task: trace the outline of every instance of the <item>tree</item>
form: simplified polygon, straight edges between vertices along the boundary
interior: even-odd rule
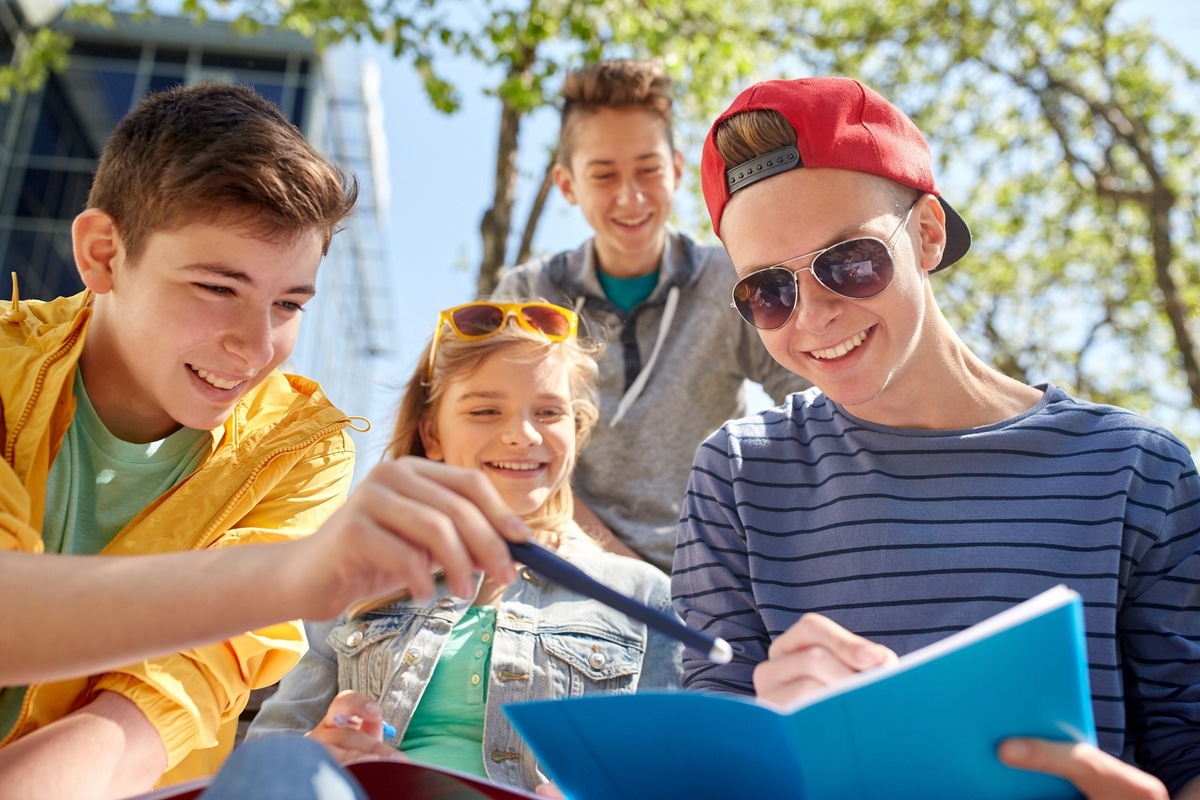
[[[390,47],[395,57],[411,61],[434,107],[451,114],[459,105],[459,90],[442,76],[438,67],[443,59],[465,57],[487,68],[497,81],[483,90],[498,100],[500,117],[492,200],[480,223],[483,248],[477,289],[480,296],[490,294],[501,266],[528,258],[550,185],[550,171],[555,154],[548,153],[535,203],[523,225],[520,246],[511,262],[509,244],[515,196],[520,176],[516,159],[523,122],[531,112],[555,104],[560,76],[567,67],[611,56],[662,57],[667,71],[684,86],[706,86],[706,91],[689,95],[683,111],[695,115],[713,112],[712,105],[733,92],[736,81],[746,78],[758,58],[773,59],[786,42],[777,37],[765,0],[641,0],[634,4],[613,0],[529,0],[504,4],[490,0],[340,0],[335,4],[324,0],[246,0],[233,6],[222,0],[182,0],[180,14],[200,20],[219,14],[246,33],[268,24],[301,32],[322,47],[342,41],[370,39]],[[4,86],[28,87],[62,64],[63,49],[70,43],[57,34],[24,43],[28,53],[15,70],[0,71],[0,93]],[[130,11],[143,18],[154,15],[150,0],[105,0],[73,4],[72,13],[100,23],[113,11]]]
[[[786,22],[793,33],[807,37],[810,66],[819,74],[856,74],[904,107],[930,136],[947,194],[973,226],[977,242],[966,262],[937,277],[938,291],[952,298],[946,306],[969,341],[1009,375],[1030,382],[1052,381],[1082,396],[1147,412],[1183,435],[1194,449],[1200,441],[1200,351],[1197,346],[1200,251],[1196,225],[1200,198],[1200,130],[1194,110],[1200,89],[1198,68],[1147,28],[1120,15],[1117,0],[837,0],[807,4]]]
[[[972,346],[1011,376],[1033,383],[1051,381],[1088,399],[1111,402],[1149,413],[1200,447],[1200,351],[1196,319],[1200,265],[1197,218],[1200,201],[1200,131],[1194,111],[1200,85],[1198,68],[1142,25],[1123,17],[1119,0],[645,0],[527,0],[500,4],[487,0],[296,0],[247,0],[237,6],[237,24],[249,30],[266,22],[297,30],[324,45],[348,39],[374,39],[413,64],[434,106],[451,113],[458,105],[459,89],[443,78],[438,67],[448,58],[468,58],[488,68],[496,81],[484,90],[498,100],[500,119],[493,198],[481,221],[483,251],[476,291],[489,294],[499,267],[528,257],[548,191],[553,152],[532,174],[537,190],[515,253],[510,245],[516,190],[521,177],[515,158],[524,120],[536,110],[553,105],[563,69],[605,55],[660,56],[681,88],[683,135],[699,132],[742,82],[787,74],[848,74],[862,77],[911,114],[932,141],[944,190],[973,226],[977,241],[968,260],[934,279],[950,314]],[[37,73],[53,66],[57,39],[50,37],[26,45]],[[214,0],[184,0],[183,13],[201,18],[226,6]],[[89,6],[100,16],[120,0]],[[0,94],[12,74],[0,69]]]

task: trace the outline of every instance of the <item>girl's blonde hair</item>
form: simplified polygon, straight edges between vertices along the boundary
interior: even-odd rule
[[[421,420],[434,416],[448,384],[472,372],[492,356],[515,348],[517,344],[527,345],[520,354],[510,353],[507,357],[533,362],[551,359],[558,359],[566,366],[576,436],[575,453],[571,454],[568,475],[573,471],[577,454],[588,438],[599,416],[597,383],[598,371],[596,360],[600,346],[589,341],[574,338],[561,342],[553,342],[509,320],[503,329],[487,339],[469,341],[461,339],[447,327],[439,340],[436,359],[430,371],[429,360],[432,337],[422,351],[399,407],[386,457],[397,458],[407,455],[427,456],[420,434]],[[534,516],[525,520],[531,528],[548,532],[561,531],[573,517],[573,498],[568,480],[550,495]]]

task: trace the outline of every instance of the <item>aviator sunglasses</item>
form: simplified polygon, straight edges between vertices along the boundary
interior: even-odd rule
[[[820,285],[839,296],[856,300],[868,299],[879,295],[889,287],[894,275],[894,264],[891,254],[900,233],[906,226],[916,203],[904,215],[900,224],[886,242],[875,237],[856,238],[837,243],[823,249],[795,257],[746,275],[734,284],[731,304],[746,322],[759,329],[768,330],[778,329],[787,323],[798,305],[798,274],[808,269]],[[813,259],[810,265],[794,270],[784,265],[809,257]]]
[[[577,334],[578,318],[574,311],[553,304],[540,302],[508,303],[498,303],[478,301],[441,311],[430,350],[428,377],[432,377],[439,339],[446,324],[461,339],[469,341],[482,340],[495,335],[504,329],[510,316],[521,327],[554,342],[561,342],[572,338]]]

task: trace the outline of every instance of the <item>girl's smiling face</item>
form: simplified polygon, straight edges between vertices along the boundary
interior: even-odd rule
[[[427,457],[453,465],[483,469],[513,511],[525,517],[537,512],[551,495],[567,481],[575,462],[576,424],[573,418],[568,367],[562,358],[554,354],[546,356],[544,348],[534,343],[516,342],[488,356],[475,370],[448,382],[431,412],[421,419],[420,433]]]

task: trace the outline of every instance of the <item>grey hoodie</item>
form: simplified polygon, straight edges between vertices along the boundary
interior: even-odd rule
[[[493,295],[493,299],[542,299],[577,310],[581,316],[581,335],[599,338],[607,343],[600,361],[600,421],[581,455],[574,479],[574,491],[623,542],[664,571],[670,572],[681,505],[695,451],[704,439],[727,420],[745,414],[744,379],[760,383],[777,403],[791,392],[807,388],[809,383],[772,360],[754,329],[742,321],[729,302],[735,271],[723,247],[700,246],[668,227],[658,284],[649,298],[626,314],[606,298],[597,278],[592,239],[577,248],[506,269]]]

